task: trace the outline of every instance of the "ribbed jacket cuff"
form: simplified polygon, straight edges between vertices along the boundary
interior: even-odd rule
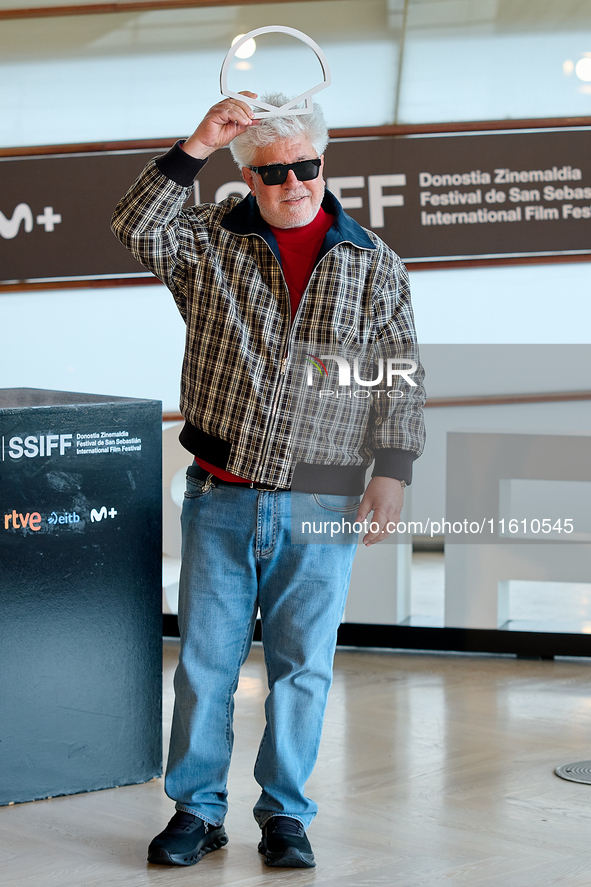
[[[374,452],[375,460],[372,477],[380,476],[389,477],[400,480],[404,480],[407,485],[410,485],[412,478],[412,469],[413,463],[417,456],[414,452],[395,448],[388,448],[386,449],[379,449]]]
[[[186,187],[191,187],[196,176],[208,160],[198,159],[193,157],[181,149],[181,141],[179,141],[165,154],[158,157],[155,161],[156,165],[160,172],[181,186]]]

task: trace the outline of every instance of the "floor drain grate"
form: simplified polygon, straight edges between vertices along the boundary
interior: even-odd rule
[[[556,775],[566,780],[584,784],[591,784],[591,760],[586,760],[560,766],[555,769]]]

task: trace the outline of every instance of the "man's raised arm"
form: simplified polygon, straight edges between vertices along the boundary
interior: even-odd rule
[[[206,228],[198,225],[188,226],[182,212],[195,177],[211,153],[228,144],[238,135],[242,134],[253,122],[253,113],[248,103],[226,98],[211,108],[191,136],[184,142],[178,142],[165,154],[150,162],[115,208],[111,223],[113,233],[135,258],[171,289],[183,316],[185,312],[182,263],[178,261],[179,255],[191,256],[196,262],[206,245],[207,235]],[[243,93],[255,99],[254,93]]]

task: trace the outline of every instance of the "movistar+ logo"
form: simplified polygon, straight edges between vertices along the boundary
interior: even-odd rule
[[[19,203],[14,210],[11,217],[7,218],[0,210],[0,237],[7,239],[14,239],[18,234],[22,223],[25,233],[31,233],[34,225],[34,218],[33,213],[29,205],[25,203]],[[62,223],[62,218],[60,214],[55,213],[53,207],[44,207],[43,214],[37,215],[36,220],[37,224],[44,227],[46,232],[53,232],[56,225]]]

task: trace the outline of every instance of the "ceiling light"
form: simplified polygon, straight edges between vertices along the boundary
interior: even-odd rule
[[[256,41],[251,38],[244,43],[235,53],[236,57],[243,59],[250,58],[256,50]],[[232,41],[232,47],[245,35],[243,34],[238,34]]]
[[[577,63],[575,67],[575,71],[578,78],[583,81],[591,82],[591,57],[585,57],[580,59]]]

